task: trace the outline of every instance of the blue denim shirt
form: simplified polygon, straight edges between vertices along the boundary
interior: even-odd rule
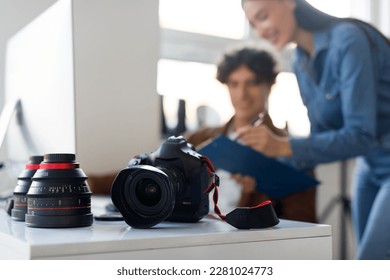
[[[360,27],[350,22],[342,22],[329,29],[313,34],[315,52],[311,58],[302,48],[297,47],[293,62],[293,69],[297,78],[303,102],[307,109],[311,127],[311,135],[306,138],[291,138],[290,143],[293,153],[292,164],[301,169],[313,167],[319,163],[325,163],[362,155],[367,155],[379,148],[386,148],[390,150],[390,47],[379,35],[366,27]]]

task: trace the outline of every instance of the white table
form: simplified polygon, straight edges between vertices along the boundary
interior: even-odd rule
[[[255,230],[238,230],[224,222],[209,218],[204,218],[198,223],[177,223],[163,222],[150,229],[133,229],[122,221],[110,222],[94,221],[93,226],[81,228],[47,229],[26,227],[24,223],[12,220],[4,211],[0,209],[0,259],[165,259],[281,259],[332,259],[332,245],[331,226],[283,220],[275,227]],[[101,207],[106,200],[99,198],[93,198],[93,214],[99,214],[103,208]]]

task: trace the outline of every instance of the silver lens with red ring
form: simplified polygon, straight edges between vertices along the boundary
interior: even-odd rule
[[[56,228],[90,226],[93,222],[93,216],[91,212],[91,192],[87,182],[87,177],[80,167],[76,159],[74,154],[46,154],[38,169],[32,179],[31,185],[27,195],[27,212],[25,220],[27,226],[33,227]]]

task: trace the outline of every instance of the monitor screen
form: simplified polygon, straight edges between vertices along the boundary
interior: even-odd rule
[[[76,153],[74,64],[73,47],[72,0],[59,0],[7,41],[5,77],[5,104],[20,98],[20,112],[12,118],[6,136],[8,157],[10,162],[27,162],[30,155],[42,155],[48,153]]]

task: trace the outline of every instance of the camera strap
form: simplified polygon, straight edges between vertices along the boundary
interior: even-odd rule
[[[202,156],[201,160],[205,163],[211,178],[209,187],[204,191],[209,194],[213,190],[214,211],[220,218],[220,219],[237,228],[238,229],[246,229],[265,228],[274,226],[278,224],[279,220],[269,199],[253,207],[239,207],[235,209],[226,215],[222,214],[217,204],[218,202],[218,196],[219,178],[211,161],[206,157]]]

